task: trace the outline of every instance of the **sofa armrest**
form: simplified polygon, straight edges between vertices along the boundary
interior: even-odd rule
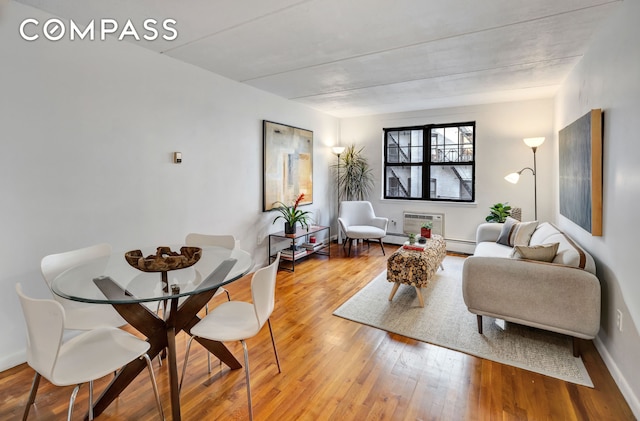
[[[471,256],[464,261],[462,280],[463,298],[470,312],[504,319],[585,339],[592,339],[598,332],[600,325],[601,295],[600,282],[596,276],[584,270],[551,263],[506,258]]]
[[[483,223],[478,226],[476,234],[476,244],[487,241],[492,242],[496,242],[499,237],[503,227],[504,223]]]

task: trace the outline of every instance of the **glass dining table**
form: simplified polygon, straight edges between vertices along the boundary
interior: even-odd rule
[[[200,319],[197,314],[214,295],[217,289],[240,278],[249,272],[254,264],[251,256],[244,250],[202,246],[202,257],[193,265],[186,268],[164,272],[143,272],[129,265],[125,259],[125,252],[114,252],[109,256],[88,261],[68,269],[53,280],[52,289],[55,294],[73,301],[103,305],[110,305],[133,327],[146,336],[150,346],[148,355],[152,359],[165,350],[169,374],[172,420],[181,420],[175,337],[181,331],[188,332]],[[135,378],[146,366],[145,360],[135,360],[119,371],[94,404],[94,416],[100,414]],[[232,369],[242,368],[239,362],[221,342],[197,338],[199,343]],[[170,308],[160,316],[147,305],[152,302],[162,302]],[[155,248],[142,248],[143,257],[156,254]],[[171,250],[177,251],[181,246],[171,246]]]

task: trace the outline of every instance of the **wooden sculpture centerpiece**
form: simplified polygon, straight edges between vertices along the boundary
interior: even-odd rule
[[[139,270],[146,272],[161,272],[163,286],[166,292],[168,281],[167,272],[173,270],[188,268],[198,262],[202,255],[202,251],[201,247],[184,246],[180,248],[180,253],[173,251],[167,246],[159,246],[155,255],[144,256],[141,250],[133,250],[125,253],[125,258],[129,265]]]

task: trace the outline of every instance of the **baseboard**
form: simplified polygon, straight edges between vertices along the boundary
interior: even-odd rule
[[[0,372],[4,371],[26,362],[26,349],[19,351],[9,355],[4,355],[0,357]]]
[[[475,247],[475,242],[467,240],[455,239],[449,238],[445,238],[447,251],[470,255],[474,253]],[[384,244],[391,244],[402,245],[407,240],[407,236],[403,234],[392,233],[388,233],[383,239]]]
[[[602,342],[599,337],[596,336],[593,341],[596,348],[612,376],[614,380],[631,409],[634,415],[638,419],[640,419],[640,402],[631,389],[623,374],[619,369],[617,365]]]

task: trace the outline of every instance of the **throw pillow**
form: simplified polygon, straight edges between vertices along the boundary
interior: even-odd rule
[[[512,247],[516,245],[528,245],[531,237],[538,224],[538,221],[522,222],[510,217],[507,217],[500,234],[496,242],[505,245]]]
[[[509,216],[508,216],[503,224],[501,232],[496,242],[508,246],[513,246],[513,244],[509,244],[509,239],[511,231],[514,227],[519,221]]]
[[[509,239],[509,245],[512,246],[521,245],[528,246],[532,235],[537,227],[538,223],[537,221],[532,221],[528,222],[521,222],[517,223],[515,227],[511,232]]]
[[[524,259],[548,262],[552,262],[556,256],[559,245],[559,243],[555,243],[530,246],[515,245],[511,256],[512,258],[519,259]]]

